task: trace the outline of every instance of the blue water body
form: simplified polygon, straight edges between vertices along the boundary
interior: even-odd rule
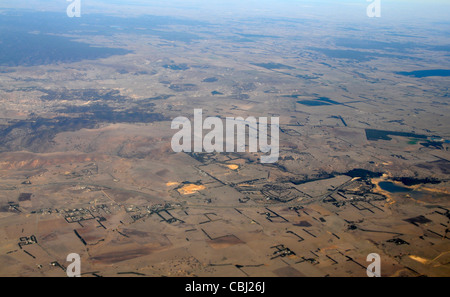
[[[385,140],[389,141],[393,139],[392,138],[388,136],[398,136],[415,138],[424,139],[424,140],[428,137],[425,135],[421,135],[413,133],[405,132],[389,131],[385,130],[367,129],[365,131],[367,140],[376,141],[381,140]]]
[[[172,17],[146,16],[131,18],[126,18],[92,14],[85,15],[80,19],[67,17],[65,13],[21,11],[8,11],[0,13],[0,66],[12,67],[21,66],[30,66],[76,62],[83,60],[93,60],[132,53],[132,51],[125,49],[94,46],[87,43],[79,42],[80,37],[97,36],[109,37],[117,33],[124,34],[135,34],[156,36],[164,40],[184,42],[188,43],[201,37],[191,33],[187,29],[179,31],[172,31],[168,26],[178,25],[189,26],[196,26],[204,23],[188,20],[184,20]]]
[[[380,182],[379,184],[380,188],[391,193],[396,193],[411,192],[412,190],[408,188],[400,186],[397,185],[391,182]]]
[[[16,66],[30,66],[52,64],[62,62],[75,62],[83,60],[93,60],[102,58],[106,58],[113,55],[124,55],[132,52],[125,49],[102,47],[93,47],[88,44],[74,41],[66,37],[43,34],[32,34],[25,32],[2,32],[0,38],[0,65],[13,67]]]
[[[430,70],[422,70],[407,72],[398,72],[396,73],[405,76],[412,76],[417,78],[421,78],[435,76],[446,77],[450,76],[450,70],[446,69],[434,69]]]

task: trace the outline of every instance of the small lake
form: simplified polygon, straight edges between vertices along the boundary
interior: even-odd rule
[[[431,70],[423,70],[407,72],[398,72],[396,73],[405,76],[412,76],[418,78],[430,77],[435,76],[442,77],[446,77],[450,76],[450,70],[446,69],[435,69]]]
[[[411,192],[412,190],[408,188],[400,186],[397,185],[391,182],[380,182],[379,184],[380,188],[391,193],[402,193]]]

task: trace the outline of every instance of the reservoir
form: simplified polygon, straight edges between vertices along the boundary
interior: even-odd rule
[[[387,191],[391,193],[402,193],[411,192],[412,190],[408,188],[400,186],[397,185],[391,182],[380,182],[379,185],[381,189]]]
[[[407,72],[398,72],[396,73],[401,75],[408,76],[412,76],[417,78],[421,78],[435,76],[446,77],[450,76],[450,70],[446,69],[434,69],[432,70],[423,70]]]

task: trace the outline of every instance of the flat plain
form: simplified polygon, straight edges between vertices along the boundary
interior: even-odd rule
[[[1,31],[16,23],[14,34],[2,34],[0,68],[0,276],[64,276],[70,252],[81,255],[83,276],[366,276],[367,254],[379,253],[383,276],[450,276],[450,192],[449,44],[448,24],[434,24],[433,28],[412,23],[402,25],[364,20],[364,29],[356,21],[318,20],[312,16],[296,19],[275,17],[200,21],[178,17],[141,16],[130,19],[111,16],[86,15],[76,21],[60,13],[3,10],[0,21]],[[275,164],[261,164],[259,153],[174,153],[170,145],[172,136],[171,120],[179,116],[191,118],[196,108],[201,108],[205,117],[280,117],[280,159]],[[50,18],[55,25],[50,28],[42,24]]]

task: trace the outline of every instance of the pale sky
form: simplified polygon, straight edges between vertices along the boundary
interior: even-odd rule
[[[366,0],[156,0],[80,0],[83,13],[98,13],[132,15],[139,14],[162,15],[171,15],[191,17],[211,18],[224,17],[228,18],[233,17],[260,16],[300,18],[309,17],[325,17],[337,19],[355,19],[367,17],[366,12],[367,6],[371,3]],[[380,0],[382,16],[385,20],[426,20],[447,21],[450,14],[450,0]],[[24,8],[41,11],[59,11],[64,12],[69,3],[65,0],[0,0],[0,8]]]

